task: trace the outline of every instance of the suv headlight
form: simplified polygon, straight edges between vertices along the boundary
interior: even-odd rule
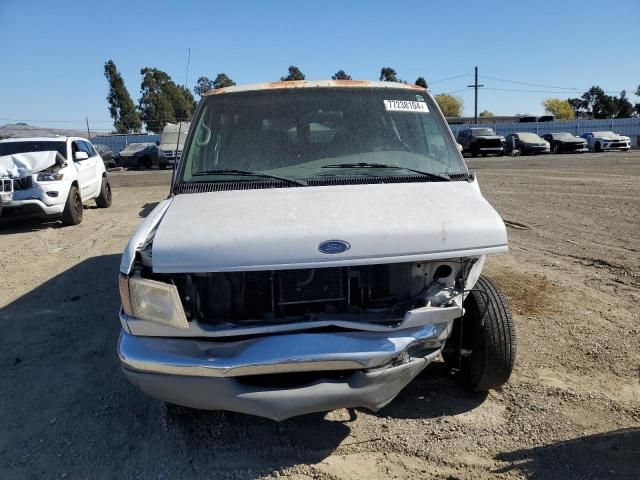
[[[64,174],[60,173],[48,172],[41,172],[37,174],[37,181],[58,181],[63,179],[64,175]]]
[[[179,296],[177,288],[173,285],[138,277],[130,277],[120,274],[119,281],[119,288],[124,312],[129,316],[181,329],[188,329],[188,323]]]

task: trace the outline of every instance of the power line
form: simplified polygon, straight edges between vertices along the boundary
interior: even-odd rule
[[[484,75],[479,75],[480,77],[507,83],[529,86],[532,86],[557,90],[565,90],[569,91],[580,92],[584,92],[590,90],[587,88],[566,87],[558,86],[554,86],[543,84],[528,82],[519,81],[490,76]],[[612,90],[608,90],[604,93],[618,93],[618,91]],[[544,93],[556,93],[554,92],[541,92]]]
[[[538,93],[561,94],[570,94],[575,92],[563,90],[564,91],[542,90],[535,90],[517,89],[501,88],[489,87],[485,87],[485,90],[500,91],[510,92],[533,93]]]
[[[581,89],[573,87],[565,87],[553,86],[535,83],[518,81],[505,79],[500,78],[491,76],[483,75],[479,75],[484,78],[510,83],[524,85],[534,86],[546,88],[569,90],[587,90],[585,89]]]
[[[461,74],[434,81],[430,81],[428,82],[429,84],[430,85],[443,82],[450,80],[468,76],[472,76],[470,74],[466,73],[465,74]]]
[[[450,94],[462,92],[466,92],[471,91],[467,89],[469,88],[464,87],[466,88],[464,88],[457,90],[445,92],[440,93],[442,94]]]

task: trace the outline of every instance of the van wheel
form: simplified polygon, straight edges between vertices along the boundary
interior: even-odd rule
[[[456,377],[465,387],[475,391],[485,391],[499,387],[507,382],[512,372],[516,355],[516,332],[507,301],[499,289],[487,277],[481,276],[465,301],[465,316],[455,321],[452,334],[447,342],[452,347],[442,354],[449,369],[451,369]],[[462,325],[462,341],[459,340]]]
[[[83,216],[83,205],[81,197],[77,187],[74,184],[70,189],[61,218],[63,225],[76,225],[82,222]]]
[[[107,178],[103,176],[102,181],[101,190],[99,196],[95,199],[96,205],[100,208],[107,208],[111,206],[112,202],[112,193],[110,184]]]

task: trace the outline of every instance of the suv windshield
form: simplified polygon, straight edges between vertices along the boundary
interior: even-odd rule
[[[56,151],[66,159],[66,143],[63,141],[17,141],[15,142],[5,142],[7,143],[0,142],[0,156],[31,152],[52,151]]]
[[[360,175],[377,176],[418,175],[422,172],[437,174],[467,173],[447,127],[430,97],[414,90],[386,88],[333,88],[301,88],[285,90],[268,90],[222,94],[205,97],[194,124],[193,133],[179,178],[184,182],[216,182],[243,179],[260,180],[260,177],[235,176],[230,170],[265,173],[282,177],[301,179]],[[413,173],[404,169],[420,170]]]

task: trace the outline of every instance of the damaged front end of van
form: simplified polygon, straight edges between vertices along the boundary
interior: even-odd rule
[[[496,388],[508,380],[515,356],[515,332],[506,302],[490,280],[480,275],[487,256],[507,251],[507,233],[501,218],[481,194],[475,176],[468,171],[439,110],[427,90],[399,84],[337,81],[329,82],[290,82],[228,88],[203,97],[168,199],[161,202],[136,231],[125,250],[120,267],[121,332],[117,351],[128,380],[156,399],[195,408],[230,410],[279,420],[302,414],[346,407],[383,408],[432,361],[442,357],[456,377],[475,391]]]

